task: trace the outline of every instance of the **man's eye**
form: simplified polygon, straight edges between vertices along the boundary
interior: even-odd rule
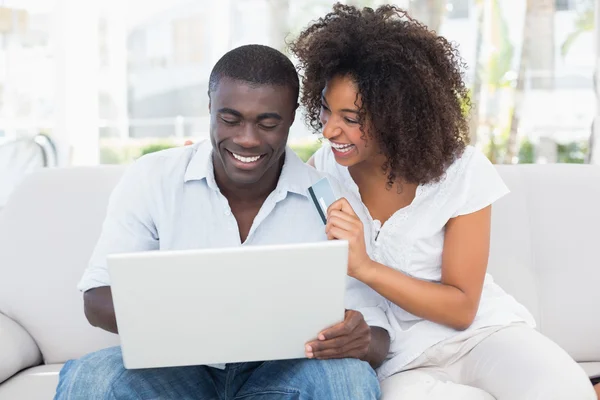
[[[235,125],[239,123],[239,121],[235,120],[231,120],[221,117],[221,120],[225,123],[229,125]]]
[[[277,127],[277,125],[271,125],[259,124],[260,128],[267,130],[271,130]]]

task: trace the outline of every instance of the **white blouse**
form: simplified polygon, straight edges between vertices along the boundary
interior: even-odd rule
[[[418,186],[413,202],[408,207],[398,210],[382,227],[380,221],[370,218],[371,226],[365,226],[365,230],[371,229],[372,244],[370,256],[373,260],[403,272],[408,275],[420,279],[435,282],[441,282],[443,244],[446,224],[451,218],[472,213],[485,208],[508,193],[508,189],[491,163],[484,155],[473,147],[469,146],[460,158],[451,165],[440,182]],[[383,379],[399,371],[430,347],[457,334],[456,330],[416,316],[389,302],[389,308],[387,314],[394,332],[389,356],[378,371],[379,378]],[[536,323],[528,310],[494,283],[490,275],[486,274],[478,311],[475,320],[468,330],[473,330],[496,325],[504,325],[516,322],[524,322],[533,327]],[[352,189],[360,197],[358,189],[347,169],[337,163],[329,145],[325,145],[313,155],[316,169],[331,174],[345,186]]]

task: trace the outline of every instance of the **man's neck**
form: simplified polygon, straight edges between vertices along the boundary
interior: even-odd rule
[[[222,194],[227,198],[230,203],[263,203],[269,195],[276,189],[285,159],[285,155],[283,155],[280,161],[268,170],[266,172],[258,182],[249,184],[241,184],[233,182],[228,178],[222,167],[217,167],[213,157],[213,162],[216,182]]]

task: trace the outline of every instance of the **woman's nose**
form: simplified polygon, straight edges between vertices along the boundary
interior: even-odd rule
[[[323,118],[322,121],[323,127],[322,131],[323,135],[326,139],[331,139],[339,135],[341,131],[337,125],[333,120],[332,118]]]

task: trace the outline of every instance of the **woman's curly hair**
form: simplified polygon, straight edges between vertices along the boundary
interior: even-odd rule
[[[303,86],[301,102],[306,109],[306,123],[316,131],[321,130],[320,116],[322,92],[328,80],[338,75],[348,76],[356,83],[362,102],[359,112],[362,133],[367,122],[369,135],[375,139],[387,160],[383,168],[388,177],[389,188],[399,178],[410,183],[424,184],[439,181],[447,169],[462,153],[466,147],[468,127],[466,116],[470,106],[468,91],[463,81],[462,72],[464,64],[457,51],[446,39],[436,34],[395,6],[385,5],[374,10],[370,8],[359,9],[338,3],[330,13],[314,22],[290,44],[291,51],[298,59]]]

